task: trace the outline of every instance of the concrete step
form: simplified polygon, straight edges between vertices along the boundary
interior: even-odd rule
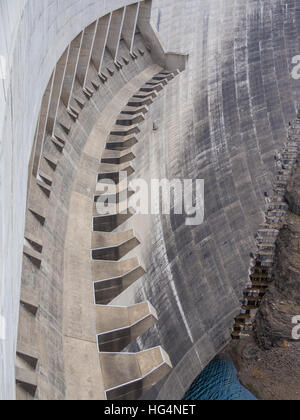
[[[139,95],[139,97],[132,97],[128,102],[127,106],[130,108],[140,108],[144,106],[150,106],[153,102],[152,94],[151,96],[143,96]]]
[[[160,346],[143,352],[133,354],[131,353],[100,353],[99,356],[103,377],[105,392],[107,400],[134,400],[138,399],[171,372],[172,365],[168,356]]]
[[[94,204],[94,209],[96,212],[96,205],[98,204],[102,205],[107,202],[112,203],[116,203],[116,204],[124,202],[136,192],[131,189],[129,189],[126,182],[121,182],[120,184],[114,185],[108,183],[104,180],[97,183],[96,192],[93,198]],[[98,214],[93,215],[99,215]]]
[[[144,92],[140,91],[133,95],[133,99],[141,99],[143,100],[149,98],[156,99],[158,95],[156,91],[152,90],[154,91],[147,92]]]
[[[57,168],[58,164],[58,160],[53,156],[49,154],[45,154],[44,153],[43,158],[48,164],[53,171],[55,171]]]
[[[138,143],[138,139],[137,139],[136,135],[132,135],[130,134],[126,136],[112,135],[109,136],[105,146],[107,150],[116,150],[121,151],[126,150],[133,147],[134,145]]]
[[[130,126],[139,124],[145,121],[145,118],[143,113],[141,113],[134,115],[130,116],[126,116],[122,114],[119,115],[116,122],[116,125],[123,126]]]
[[[276,245],[275,241],[274,243],[262,243],[258,244],[258,246],[259,252],[266,251],[272,251],[274,252]]]
[[[35,396],[37,389],[37,373],[34,371],[28,369],[24,369],[16,367],[16,384],[21,387],[33,397],[35,397]]]
[[[20,305],[24,308],[31,314],[35,317],[39,309],[39,297],[37,293],[33,290],[29,290],[22,285],[21,288]]]
[[[32,215],[36,218],[43,227],[46,221],[46,217],[44,209],[43,209],[32,203],[30,203],[28,209]]]
[[[165,86],[161,83],[159,83],[155,85],[149,85],[145,84],[144,86],[140,88],[140,92],[150,93],[152,92],[156,92],[158,93],[162,91],[164,87]]]
[[[112,130],[110,133],[111,136],[118,136],[125,137],[131,135],[135,135],[140,133],[140,129],[139,129],[138,125],[129,126],[125,126],[117,124],[112,128]]]
[[[37,178],[36,182],[39,187],[46,196],[48,198],[50,198],[51,192],[52,194],[52,190],[51,186],[50,186],[44,182],[45,181],[39,180]]]
[[[131,343],[155,325],[158,320],[157,313],[153,307],[148,301],[131,306],[123,307],[118,306],[96,305],[96,323],[97,339],[99,352],[108,352],[115,353],[120,352]]]
[[[23,250],[23,254],[39,269],[40,269],[42,261],[42,254],[36,251],[28,246],[24,245]]]
[[[287,211],[289,209],[289,205],[287,203],[281,202],[273,202],[269,204],[269,210],[273,211],[274,210],[282,210]]]
[[[131,106],[127,106],[121,111],[121,115],[131,115],[142,114],[144,115],[149,112],[149,109],[147,105],[142,105],[144,106],[135,107]]]
[[[154,79],[152,79],[148,82],[146,82],[146,85],[152,86],[156,86],[158,83],[163,85],[164,87],[168,85],[168,81],[167,78],[161,78],[161,80],[160,81],[153,78]]]
[[[115,235],[109,234],[107,235],[99,233],[93,232],[92,237],[92,249],[91,254],[93,260],[105,260],[118,261],[126,255],[135,248],[140,245],[140,242],[133,230],[128,231],[120,233]]]
[[[133,161],[135,159],[135,155],[130,151],[106,150],[105,149],[102,155],[101,162],[102,163],[117,165],[121,165],[121,164]]]
[[[135,171],[131,164],[126,162],[123,164],[118,165],[108,164],[100,164],[97,182],[104,180],[112,180],[115,184],[119,184],[124,178],[123,174],[121,173],[126,173],[128,177],[132,175]]]
[[[127,221],[128,220],[135,214],[129,210],[131,209],[127,209],[126,213],[119,213],[97,216],[96,215],[93,219],[93,231],[96,232],[112,232]]]
[[[138,280],[145,274],[145,270],[142,266],[136,258],[132,268],[117,276],[94,282],[94,288],[95,300],[96,304],[107,304],[110,302],[122,293],[129,287]]]
[[[164,80],[171,81],[175,77],[173,73],[168,73],[170,74],[159,74],[155,76],[154,76],[152,80],[154,81],[161,82],[166,81]]]

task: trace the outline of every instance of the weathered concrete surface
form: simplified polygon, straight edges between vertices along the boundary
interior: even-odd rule
[[[44,244],[41,268],[37,270],[27,258],[24,259],[22,277],[22,292],[34,293],[38,294],[39,309],[35,318],[21,307],[19,326],[18,347],[23,346],[38,355],[37,377],[38,391],[36,397],[42,400],[69,399],[104,399],[104,394],[96,340],[96,311],[93,295],[93,276],[90,250],[92,242],[91,224],[93,211],[95,188],[101,153],[108,135],[122,107],[133,93],[161,68],[153,64],[149,53],[135,60],[131,59],[127,66],[109,78],[85,105],[76,123],[72,125],[63,152],[57,150],[49,135],[44,145],[44,153],[57,159],[58,163],[55,171],[44,158],[41,162],[41,170],[51,175],[54,184],[49,200],[33,181],[30,189],[29,206],[38,205],[45,209],[46,219],[43,227],[29,210],[26,219],[26,229],[37,237]],[[22,388],[17,387],[17,399],[25,398]],[[120,48],[121,55],[128,54],[128,50],[122,41]],[[61,106],[58,121],[62,120],[66,113],[65,108]],[[112,64],[112,58],[105,54],[105,63]],[[136,44],[142,47],[140,37],[136,37]],[[102,276],[107,277],[106,273],[102,269]],[[80,86],[76,86],[76,92],[80,90]]]
[[[253,236],[262,217],[263,193],[270,188],[274,153],[286,139],[286,124],[295,113],[294,102],[299,94],[299,83],[291,79],[292,57],[299,54],[300,19],[296,0],[163,0],[154,0],[153,21],[168,49],[190,53],[189,68],[165,90],[149,113],[144,128],[144,140],[136,149],[137,161],[136,174],[146,178],[155,177],[204,178],[206,182],[206,223],[191,230],[182,220],[156,217],[141,224],[137,218],[137,230],[146,245],[141,252],[148,269],[144,284],[130,290],[121,298],[127,302],[149,299],[157,309],[160,321],[154,334],[147,334],[139,343],[141,348],[152,346],[154,336],[170,355],[175,368],[167,380],[150,393],[149,397],[181,398],[187,388],[205,365],[228,342],[234,314],[240,307],[239,300],[248,274],[249,254],[254,244]],[[92,1],[66,0],[60,2],[29,0],[20,19],[23,4],[16,8],[16,20],[21,19],[14,44],[15,48],[10,61],[12,71],[6,93],[5,124],[1,130],[1,264],[2,274],[0,287],[2,311],[7,320],[7,340],[1,343],[1,398],[14,398],[14,359],[25,212],[27,167],[42,96],[54,66],[70,41],[84,28],[101,15],[131,2],[123,0]],[[55,280],[57,288],[55,295],[50,285],[43,297],[46,310],[43,315],[50,325],[52,312],[62,322],[56,303],[62,300],[59,271]],[[50,354],[48,359],[59,378],[62,369],[61,361]],[[63,398],[65,390],[62,383],[53,382],[54,397]],[[70,162],[80,154],[77,144],[70,148]],[[52,215],[52,223],[62,214],[66,225],[66,206],[62,206],[60,215]],[[65,190],[60,183],[56,195],[64,196]],[[57,257],[55,240],[50,262]],[[52,232],[61,244],[60,230]],[[68,176],[67,172],[59,172],[60,180]],[[34,332],[29,330],[26,337],[35,337]],[[153,120],[159,129],[153,133]],[[70,174],[75,174],[70,163]],[[6,20],[6,12],[0,18]]]
[[[2,0],[0,7],[0,25],[1,29],[0,46],[1,64],[6,61],[6,81],[0,80],[0,97],[1,101],[0,118],[1,147],[0,151],[1,207],[0,243],[1,251],[1,269],[0,290],[1,314],[6,320],[6,338],[0,341],[0,399],[14,399],[15,389],[14,371],[22,259],[23,237],[24,232],[27,176],[28,165],[43,94],[55,65],[67,46],[78,33],[98,18],[120,7],[134,3],[130,0],[67,0],[56,2],[49,0],[42,1],[38,0]]]
[[[120,104],[126,103],[129,97],[147,80],[158,71],[157,66],[151,66],[123,86],[121,84],[121,77],[117,75],[120,88],[112,95],[111,99],[102,110],[100,116],[93,125],[93,129],[87,139],[77,168],[68,211],[68,220],[64,251],[64,268],[63,272],[64,284],[63,302],[61,302],[61,309],[63,313],[63,335],[64,371],[60,376],[65,383],[66,394],[61,397],[76,400],[95,400],[104,399],[103,379],[99,361],[98,349],[96,343],[96,336],[97,332],[96,323],[97,312],[94,304],[92,264],[90,254],[92,239],[91,224],[93,209],[93,198],[96,176],[102,151],[109,133],[118,115]],[[94,107],[94,116],[98,115],[95,107],[90,106],[81,117],[84,121]],[[102,100],[100,91],[93,99],[99,110]],[[85,132],[81,131],[76,138],[84,140]],[[42,397],[49,399],[49,395],[46,388]],[[102,267],[102,277],[107,279],[108,275]],[[137,67],[136,62],[131,65]],[[113,85],[117,82],[112,79]]]
[[[298,53],[300,25],[296,1],[275,0],[271,1],[244,0],[177,1],[153,2],[157,9],[152,21],[157,24],[166,47],[190,53],[188,70],[169,85],[146,116],[147,122],[143,129],[144,143],[136,146],[136,176],[178,178],[205,178],[205,223],[197,227],[186,227],[183,219],[160,217],[137,221],[134,227],[140,238],[148,237],[140,251],[148,273],[138,286],[126,291],[119,301],[123,303],[148,298],[158,311],[159,323],[138,342],[141,349],[157,343],[152,341],[154,336],[170,355],[174,368],[168,379],[148,394],[148,398],[180,398],[203,368],[229,342],[233,318],[239,311],[243,288],[247,282],[251,251],[255,248],[254,235],[263,219],[264,193],[271,189],[274,170],[274,153],[281,148],[286,138],[288,121],[295,116],[295,102],[299,93],[299,83],[291,78],[292,57]],[[153,133],[153,121],[159,129]]]

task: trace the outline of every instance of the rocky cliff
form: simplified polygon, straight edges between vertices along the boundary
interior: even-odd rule
[[[292,339],[292,331],[295,326],[292,321],[294,317],[300,315],[300,164],[298,163],[288,184],[286,196],[289,206],[289,211],[278,238],[276,246],[274,273],[274,280],[267,291],[256,317],[254,336],[231,346],[231,355],[235,360],[239,369],[240,378],[245,385],[260,398],[266,400],[300,400],[300,370],[299,366],[300,348],[300,342]]]

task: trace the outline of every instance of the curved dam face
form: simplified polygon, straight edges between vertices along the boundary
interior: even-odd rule
[[[247,282],[250,264],[250,253],[255,247],[254,236],[263,219],[264,193],[270,192],[275,168],[274,154],[281,149],[286,140],[288,123],[295,115],[295,107],[299,91],[299,82],[292,78],[292,58],[298,54],[300,24],[296,1],[173,1],[167,2],[154,1],[152,19],[168,48],[189,52],[188,68],[156,103],[141,146],[135,154],[144,157],[136,162],[136,172],[141,178],[194,179],[205,179],[205,223],[195,227],[186,226],[184,218],[157,216],[135,222],[135,229],[144,239],[141,255],[146,267],[151,267],[143,281],[122,296],[121,302],[141,300],[146,296],[157,309],[159,321],[155,328],[157,333],[144,336],[139,342],[140,349],[159,342],[168,352],[175,367],[169,377],[150,392],[147,398],[180,399],[193,381],[208,363],[229,342],[232,329],[232,319],[239,311],[243,288]],[[153,120],[160,129],[151,133]]]
[[[18,399],[116,399],[120,398],[181,399],[197,376],[230,341],[234,319],[240,310],[243,290],[248,280],[251,252],[255,247],[255,233],[264,219],[265,195],[271,191],[275,172],[274,156],[286,142],[288,123],[295,115],[300,86],[295,69],[294,57],[300,54],[300,10],[296,0],[132,0],[62,1],[57,4],[29,0],[20,2],[13,14],[7,1],[3,2],[3,20],[7,17],[5,52],[8,64],[1,90],[5,111],[0,113],[1,145],[1,239],[1,332],[0,336],[1,376],[0,399],[13,399],[16,385]],[[95,216],[95,184],[108,176],[115,180],[121,170],[126,170],[132,178],[146,180],[203,179],[205,183],[205,215],[203,224],[188,227],[185,217],[177,215],[136,215],[121,222],[115,213],[108,224]],[[17,352],[17,372],[15,376],[15,356]]]

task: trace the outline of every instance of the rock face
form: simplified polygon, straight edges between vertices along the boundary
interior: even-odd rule
[[[291,78],[293,57],[299,53],[300,25],[297,0],[172,0],[166,1],[154,0],[152,22],[159,30],[167,50],[189,53],[189,68],[164,91],[149,112],[139,143],[134,151],[137,157],[136,176],[147,180],[151,178],[205,179],[205,223],[195,227],[186,226],[184,218],[156,216],[133,226],[145,244],[140,254],[147,269],[145,277],[127,292],[119,303],[129,304],[149,299],[158,310],[159,320],[154,333],[147,334],[137,343],[140,350],[161,344],[170,354],[174,368],[168,379],[153,389],[149,398],[180,398],[205,366],[229,342],[234,317],[240,309],[240,301],[248,276],[250,253],[255,244],[254,235],[263,219],[264,193],[272,188],[272,177],[274,170],[274,154],[281,148],[286,137],[286,126],[295,113],[295,104],[299,98],[299,82]],[[0,292],[3,314],[7,321],[7,340],[0,340],[0,398],[14,398],[14,366],[25,217],[28,163],[42,97],[54,67],[69,42],[96,19],[110,11],[130,4],[131,0],[66,0],[58,2],[44,0],[31,7],[32,1],[26,1],[20,24],[14,28],[15,46],[11,53],[11,73],[7,79],[5,126],[1,130],[1,177],[6,181],[1,191],[1,228],[1,256],[4,262],[0,282]],[[64,324],[63,298],[68,298],[71,288],[61,286],[66,279],[57,243],[63,247],[63,233],[67,223],[54,208],[49,213],[54,226],[53,245],[46,257],[55,267],[56,277],[49,282],[37,275],[25,279],[43,297],[39,301],[47,327],[43,332],[53,347],[42,341],[44,353],[56,374],[50,377],[56,398],[63,396],[63,370],[60,346],[61,336],[58,326]],[[53,176],[54,195],[66,203],[70,184],[65,179],[73,179],[74,162],[81,159],[82,132],[90,132],[101,102],[120,89],[123,81],[132,79],[133,71],[124,76],[123,72],[115,71],[113,88],[109,88],[82,123],[78,124],[64,155],[66,159]],[[80,290],[92,299],[91,284],[85,289],[86,275]],[[78,314],[86,315],[85,308],[80,308],[72,325],[79,329]],[[4,29],[11,18],[5,13],[0,18]],[[59,206],[66,220],[70,216],[68,206]],[[76,269],[79,264],[78,252],[69,266]],[[86,187],[81,179],[76,186],[80,192]],[[32,333],[24,331],[24,335],[33,342]],[[53,233],[45,229],[46,240]],[[62,228],[55,222],[56,218],[63,222]],[[153,131],[153,120],[159,129]],[[12,3],[2,0],[3,5]]]
[[[147,238],[141,250],[141,257],[148,269],[146,276],[119,303],[142,301],[146,295],[160,314],[155,334],[147,334],[137,343],[142,350],[161,342],[170,355],[174,368],[169,377],[152,391],[148,398],[180,399],[194,380],[215,355],[219,353],[230,340],[234,318],[240,310],[243,291],[249,275],[250,252],[255,248],[254,236],[263,220],[265,205],[264,193],[271,190],[274,168],[274,154],[283,147],[288,123],[295,115],[293,95],[297,96],[298,83],[289,76],[290,55],[298,50],[298,43],[290,49],[285,48],[284,38],[291,45],[295,43],[298,21],[294,18],[295,2],[289,2],[288,14],[284,13],[286,1],[220,1],[178,0],[167,2],[155,1],[152,6],[160,11],[160,34],[168,49],[190,53],[188,68],[178,79],[178,84],[169,85],[166,97],[160,97],[148,114],[160,129],[153,133],[153,124],[149,124],[136,151],[136,156],[144,156],[136,165],[136,175],[145,179],[153,177],[173,179],[198,178],[205,180],[205,222],[199,226],[186,226],[184,218],[153,217],[143,224],[143,229],[133,226],[140,236]],[[170,24],[179,15],[178,26]],[[155,24],[155,9],[153,19]]]
[[[288,185],[286,195],[287,201],[288,199],[290,209],[295,215],[300,216],[300,164],[298,163],[296,168],[294,170],[293,175]]]
[[[300,314],[300,169],[298,164],[290,181],[288,187],[287,198],[290,208],[285,224],[280,233],[278,239],[275,258],[274,277],[274,282],[270,287],[268,291],[257,315],[256,324],[256,334],[259,345],[265,349],[281,346],[285,340],[287,342],[292,341],[292,329],[294,326],[292,322],[292,318]]]
[[[299,200],[300,186],[299,167],[298,163],[288,184],[286,196],[290,209],[287,215],[284,225],[279,234],[276,246],[274,274],[274,281],[270,286],[256,315],[254,335],[237,343],[232,343],[228,350],[235,362],[239,371],[239,376],[244,385],[262,400],[300,400],[300,370],[299,366],[300,348],[300,343],[292,339],[292,330],[295,326],[291,320],[300,313],[300,223]]]

